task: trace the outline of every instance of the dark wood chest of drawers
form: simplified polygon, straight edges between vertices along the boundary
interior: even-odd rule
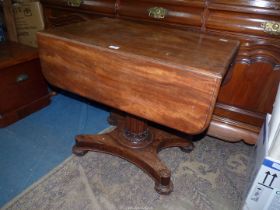
[[[235,1],[223,0],[153,0],[141,0],[137,1],[125,0],[85,0],[78,4],[71,3],[71,0],[61,0],[57,1],[51,0],[40,0],[43,4],[46,23],[49,27],[54,27],[104,16],[127,19],[164,25],[168,27],[179,27],[186,30],[202,31],[214,35],[224,36],[226,40],[227,38],[239,40],[241,44],[237,57],[229,73],[223,82],[217,101],[212,121],[208,130],[208,134],[230,141],[238,141],[242,139],[249,143],[254,143],[264,119],[266,113],[271,112],[277,89],[280,79],[280,1],[239,0]]]
[[[49,104],[50,100],[50,95],[47,88],[47,85],[41,73],[40,63],[38,56],[37,49],[10,42],[0,45],[0,127],[6,126],[16,121]]]

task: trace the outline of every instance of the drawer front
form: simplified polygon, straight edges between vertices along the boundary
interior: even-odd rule
[[[122,16],[140,19],[147,19],[153,21],[159,21],[168,23],[172,23],[186,25],[199,26],[199,28],[202,24],[203,4],[199,5],[181,5],[162,3],[158,1],[132,1],[126,0],[121,2],[119,6],[118,13],[121,17]]]
[[[63,26],[66,25],[82,22],[92,18],[92,16],[90,15],[82,14],[60,9],[56,9],[44,8],[44,9],[46,28]]]
[[[228,11],[214,10],[210,10],[209,15],[207,19],[206,26],[207,29],[213,29],[225,31],[234,32],[245,34],[249,34],[261,36],[267,36],[271,37],[280,38],[280,16],[272,16],[253,14],[234,12]]]
[[[40,71],[40,64],[38,59],[31,61],[27,62],[3,69],[0,70],[0,113],[8,112],[16,109],[37,99],[47,94],[48,92],[46,84],[44,79]]]
[[[226,0],[210,0],[208,6],[214,8],[219,8],[222,10],[227,10],[240,12],[244,12],[257,14],[265,14],[269,15],[274,14],[279,14],[280,2],[276,0],[273,1],[269,0],[236,0],[232,1]]]
[[[43,6],[56,8],[58,7],[78,12],[90,13],[107,14],[115,14],[115,0],[85,0],[80,2],[82,3],[78,4],[76,3],[80,1],[62,0],[40,0],[43,5]]]

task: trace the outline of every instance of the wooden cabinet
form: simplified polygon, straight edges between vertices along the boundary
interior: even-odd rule
[[[157,0],[153,1],[149,0],[141,0],[137,1],[125,0],[84,1],[79,7],[73,7],[66,3],[72,0],[64,1],[42,0],[45,12],[46,22],[50,22],[49,27],[81,21],[102,16],[130,19],[158,24],[162,24],[172,27],[178,27],[184,30],[200,30],[210,34],[224,36],[225,41],[227,38],[240,40],[241,44],[240,48],[233,65],[223,83],[219,93],[212,121],[208,130],[208,134],[225,140],[234,141],[238,141],[242,139],[250,144],[255,142],[261,125],[267,112],[271,112],[278,85],[280,80],[280,1],[239,0],[235,1],[223,0]]]
[[[241,138],[253,143],[255,138],[254,132],[257,133],[264,120],[265,114],[271,112],[280,78],[279,63],[280,65],[280,30],[276,31],[279,26],[280,16],[280,2],[262,1],[263,2],[238,0],[233,2],[223,0],[214,0],[209,2],[207,9],[207,16],[205,24],[205,31],[212,33],[222,33],[226,36],[241,40],[241,45],[235,63],[230,73],[229,79],[222,87],[219,94],[215,112],[215,117],[216,121],[210,127],[210,133],[218,137],[221,129],[229,131],[222,138],[229,140],[235,141]],[[235,133],[241,133],[241,129],[243,138]],[[270,24],[271,28],[265,27]]]
[[[1,44],[0,49],[0,116],[0,127],[6,126],[42,108],[50,103],[50,95],[47,88],[47,85],[41,72],[40,63],[38,56],[37,49],[25,46],[17,43],[8,42],[4,44]]]

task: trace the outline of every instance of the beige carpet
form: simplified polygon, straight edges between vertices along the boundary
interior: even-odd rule
[[[161,159],[167,164],[172,171],[172,177],[174,185],[174,191],[171,195],[167,196],[157,194],[153,189],[154,183],[147,175],[130,163],[122,159],[105,154],[99,153],[89,153],[83,157],[72,156],[39,181],[33,185],[6,205],[3,209],[16,209],[37,210],[46,209],[65,210],[63,209],[80,210],[84,209],[93,210],[115,210],[120,209],[130,210],[141,209],[148,210],[152,209],[163,210],[200,210],[222,210],[239,209],[243,194],[247,186],[247,179],[246,175],[247,171],[248,158],[253,152],[254,148],[243,143],[228,143],[210,137],[207,137],[194,143],[196,147],[190,154],[186,154],[177,148],[172,148],[161,151],[160,154]]]

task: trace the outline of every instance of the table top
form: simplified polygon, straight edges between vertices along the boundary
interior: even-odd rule
[[[164,27],[151,24],[143,24],[125,20],[101,18],[85,22],[48,30],[38,33],[38,41],[39,51],[42,67],[42,71],[46,78],[51,84],[129,113],[190,134],[195,134],[204,131],[209,125],[221,82],[238,49],[239,42],[201,33]]]
[[[37,49],[32,47],[26,46],[22,44],[14,42],[7,41],[7,42],[0,43],[0,69],[3,69],[20,63],[25,62],[38,58],[38,53]]]
[[[225,73],[234,54],[239,46],[239,42],[215,36],[209,35],[205,33],[199,33],[190,31],[175,29],[170,30],[170,28],[153,25],[149,27],[145,24],[135,24],[135,22],[125,21],[119,19],[103,18],[99,19],[75,24],[64,27],[54,28],[45,33],[57,36],[62,36],[66,39],[78,41],[87,45],[92,45],[100,47],[118,50],[118,53],[125,53],[131,55],[146,56],[144,57],[175,65],[181,65],[189,71],[191,69],[216,76],[223,76]]]

